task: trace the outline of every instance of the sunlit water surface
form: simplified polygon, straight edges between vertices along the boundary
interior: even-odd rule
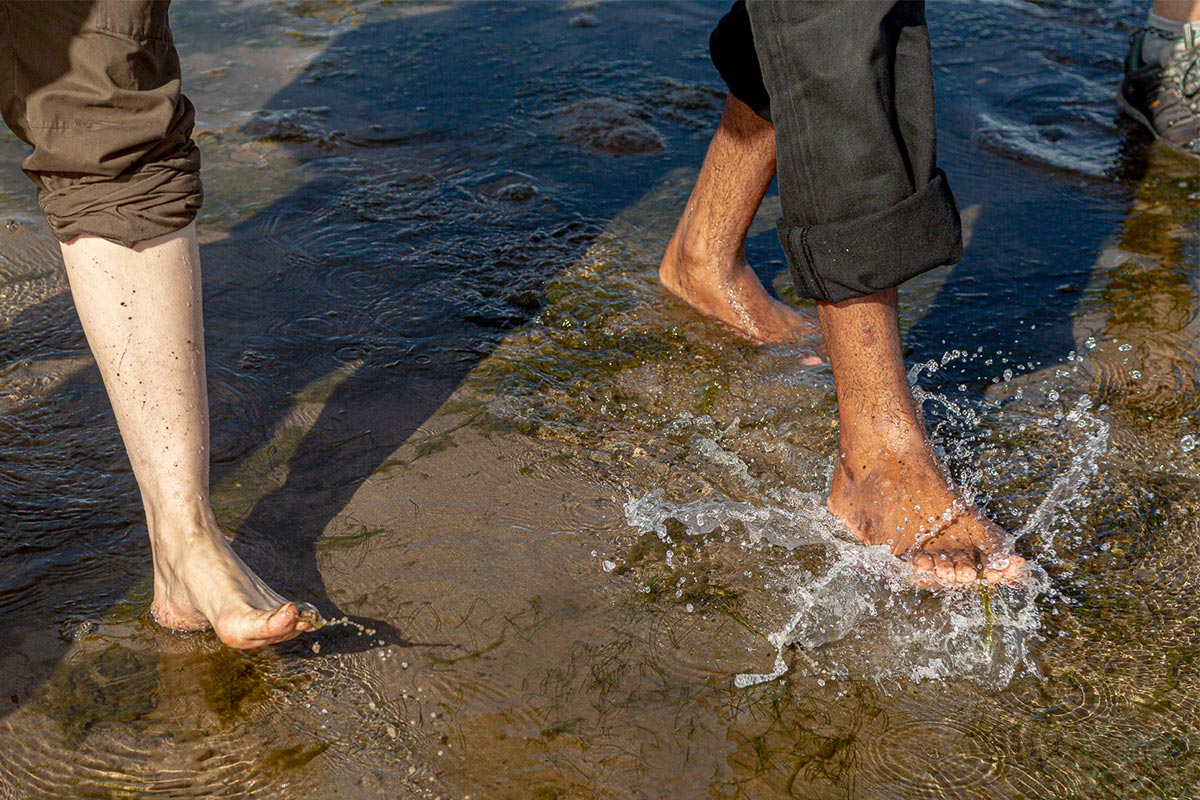
[[[910,377],[938,448],[963,490],[1009,531],[1036,568],[1029,585],[964,595],[913,590],[902,561],[853,541],[823,507],[836,444],[836,410],[829,368],[800,366],[807,349],[746,345],[661,292],[654,273],[721,109],[722,91],[704,46],[720,3],[178,2],[172,13],[205,157],[207,204],[201,219],[213,420],[215,505],[240,554],[273,584],[348,622],[253,655],[225,651],[209,636],[174,636],[148,623],[149,555],[135,484],[67,295],[65,278],[20,168],[21,143],[0,140],[0,788],[0,797],[949,798],[1195,797],[1199,778],[1200,412],[1197,305],[1198,165],[1152,146],[1114,107],[1126,36],[1145,11],[1137,2],[931,3],[943,160],[964,212],[966,259],[913,281],[900,295]],[[765,283],[791,295],[772,225],[779,199],[769,195],[747,250]]]

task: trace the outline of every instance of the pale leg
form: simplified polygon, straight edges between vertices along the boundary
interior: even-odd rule
[[[209,431],[200,286],[200,264],[194,224],[182,230],[129,248],[95,237],[83,236],[61,247],[76,307],[111,401],[145,506],[154,560],[154,618],[165,627],[182,630],[213,628],[227,646],[244,649],[289,639],[320,624],[313,608],[286,601],[262,582],[233,552],[216,522],[209,497]]]
[[[1200,0],[1154,0],[1152,7],[1154,13],[1159,16],[1173,21],[1184,22],[1200,19]]]

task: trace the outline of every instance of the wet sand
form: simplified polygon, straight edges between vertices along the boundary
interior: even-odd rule
[[[827,798],[1191,797],[1199,780],[1195,608],[1200,509],[1196,164],[1159,150],[1115,114],[1124,24],[1137,22],[1140,8],[933,4],[942,155],[970,233],[965,262],[914,280],[900,300],[911,374],[951,471],[1040,568],[1034,587],[979,596],[934,595],[905,587],[899,561],[851,542],[822,507],[837,436],[829,369],[801,366],[803,348],[749,346],[691,312],[658,288],[654,272],[719,113],[722,94],[703,47],[720,3],[652,4],[178,4],[173,16],[205,151],[208,201],[202,222],[213,412],[215,506],[240,555],[270,582],[348,623],[250,655],[225,651],[208,635],[176,636],[150,625],[148,550],[131,475],[70,306],[55,249],[19,172],[20,146],[0,140],[0,147],[0,559],[0,797]],[[788,296],[769,195],[748,250],[764,281]]]

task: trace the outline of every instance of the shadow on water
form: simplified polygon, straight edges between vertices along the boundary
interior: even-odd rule
[[[283,141],[319,178],[231,232],[230,242],[205,249],[208,327],[219,332],[210,351],[216,374],[253,375],[250,393],[265,411],[260,427],[275,430],[290,399],[325,381],[316,418],[289,454],[283,482],[255,503],[239,526],[243,536],[270,543],[253,565],[272,575],[271,563],[287,563],[276,578],[286,590],[337,614],[317,568],[316,547],[354,493],[407,440],[428,435],[421,426],[505,335],[537,314],[545,282],[584,253],[606,217],[630,204],[662,173],[678,165],[657,127],[635,85],[632,101],[604,96],[605,84],[644,64],[636,60],[601,58],[594,52],[604,37],[568,23],[577,12],[564,5],[521,7],[501,3],[436,12],[362,27],[340,37],[304,73],[267,103],[257,122],[262,134]],[[661,53],[662,39],[651,32],[664,10],[649,9],[630,52]],[[234,453],[216,454],[218,483],[250,449],[240,440]],[[276,309],[286,317],[262,327],[262,308]],[[332,534],[347,536],[360,528],[351,520]],[[714,104],[713,96],[697,91],[702,107]],[[675,143],[690,136],[688,129],[674,132]]]

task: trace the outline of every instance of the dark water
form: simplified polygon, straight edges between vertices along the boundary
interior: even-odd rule
[[[704,45],[721,3],[178,2],[172,13],[205,157],[207,204],[201,219],[214,439],[214,503],[239,552],[273,585],[359,623],[250,656],[222,651],[209,636],[174,637],[148,624],[149,555],[134,482],[68,298],[63,271],[19,170],[20,143],[0,141],[0,148],[0,539],[0,797],[652,797],[1193,797],[1200,779],[1196,613],[1200,496],[1197,294],[1199,163],[1166,153],[1118,115],[1114,100],[1126,38],[1145,12],[1134,2],[931,3],[943,161],[970,234],[964,262],[913,281],[900,300],[912,376],[951,471],[1045,573],[1030,590],[962,598],[906,590],[894,558],[844,542],[822,503],[837,437],[829,371],[799,366],[798,350],[747,346],[662,294],[653,274],[721,110],[722,92]],[[789,295],[768,198],[748,250],[764,282]]]

